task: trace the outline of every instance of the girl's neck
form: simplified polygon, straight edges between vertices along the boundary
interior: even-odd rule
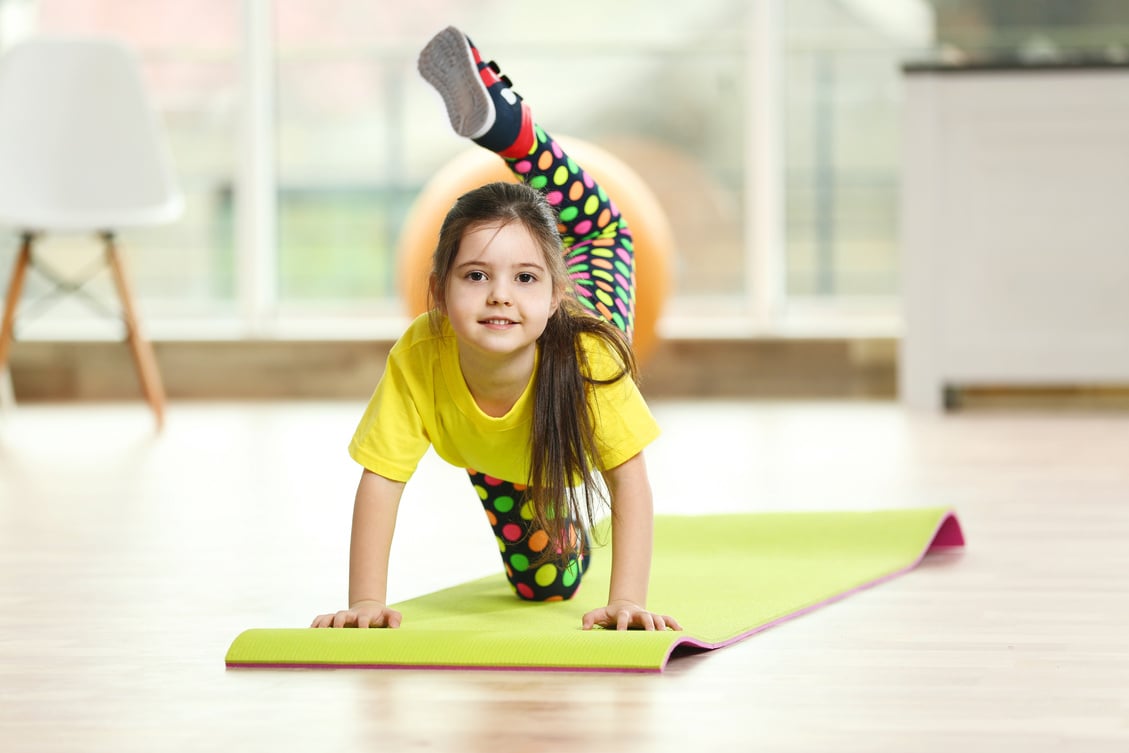
[[[508,355],[483,354],[464,347],[460,343],[458,348],[460,367],[464,381],[479,408],[489,416],[500,417],[508,414],[526,389],[533,375],[536,359],[536,345],[519,353]]]

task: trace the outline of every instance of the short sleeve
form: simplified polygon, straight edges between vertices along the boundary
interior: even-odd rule
[[[614,468],[635,456],[660,435],[661,431],[631,375],[626,374],[620,378],[605,384],[597,382],[589,385],[589,404],[599,457],[593,460],[601,471]],[[623,368],[604,345],[591,342],[586,344],[590,372],[596,380],[612,379]]]
[[[394,353],[389,356],[385,370],[350,442],[349,453],[354,460],[370,471],[395,481],[405,482],[411,477],[430,444],[421,415],[413,398],[409,379],[400,361]]]

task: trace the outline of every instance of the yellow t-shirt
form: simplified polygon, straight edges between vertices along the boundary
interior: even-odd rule
[[[447,462],[516,483],[526,483],[529,475],[529,454],[535,379],[531,381],[508,414],[494,418],[481,411],[463,380],[454,333],[445,319],[440,334],[432,333],[426,313],[417,318],[391,350],[384,373],[366,409],[349,446],[350,456],[368,470],[395,481],[408,481],[430,445]],[[589,398],[599,453],[592,463],[600,470],[612,469],[634,456],[659,435],[659,428],[634,382],[628,376],[608,385],[589,385]],[[586,336],[581,340],[594,378],[610,377],[618,371],[613,355],[595,338]]]

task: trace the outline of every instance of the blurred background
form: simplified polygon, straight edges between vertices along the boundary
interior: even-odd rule
[[[124,236],[143,318],[169,382],[170,395],[253,394],[232,381],[176,375],[215,352],[242,359],[260,343],[259,376],[314,359],[343,378],[360,368],[355,383],[289,382],[280,391],[352,394],[373,384],[371,369],[343,351],[317,351],[332,342],[393,340],[407,321],[395,284],[395,245],[407,211],[428,178],[467,146],[451,133],[438,98],[414,71],[418,50],[437,29],[454,23],[503,66],[549,130],[593,141],[630,164],[654,189],[675,234],[674,286],[659,330],[674,348],[710,341],[752,344],[761,365],[793,363],[806,375],[838,368],[854,374],[836,388],[812,382],[812,391],[892,395],[896,342],[900,332],[898,222],[904,64],[912,61],[1043,60],[1053,56],[1129,60],[1129,4],[1118,0],[650,0],[574,1],[560,14],[533,3],[439,0],[410,3],[358,0],[0,0],[0,46],[37,34],[107,34],[125,41],[139,53],[147,85],[167,128],[188,208],[180,222]],[[20,325],[12,365],[17,398],[132,395],[130,380],[80,375],[97,368],[99,351],[59,345],[115,337],[121,326],[65,304]],[[683,370],[666,375],[657,364],[655,389],[720,390],[728,383]],[[47,238],[63,265],[82,266],[88,238]],[[13,233],[0,243],[0,272],[6,277],[18,241]],[[788,392],[792,375],[784,370],[774,384]],[[24,296],[33,297],[43,282],[31,276]],[[109,279],[92,282],[112,297]],[[702,354],[700,372],[718,367]]]

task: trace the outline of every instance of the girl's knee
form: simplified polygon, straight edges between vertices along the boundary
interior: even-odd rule
[[[522,569],[515,568],[512,563],[513,557],[506,567],[506,574],[518,597],[528,601],[561,601],[571,599],[579,588],[588,564],[589,554],[586,547],[580,555],[570,558],[566,564],[553,561],[538,564]]]

